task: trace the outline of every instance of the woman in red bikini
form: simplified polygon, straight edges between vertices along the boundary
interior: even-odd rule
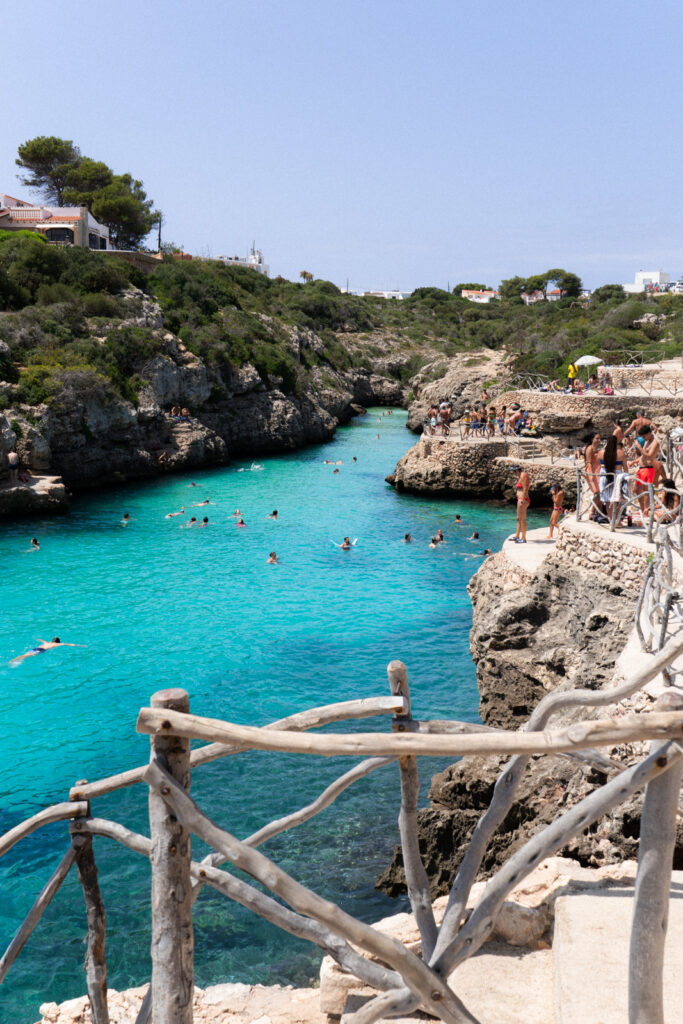
[[[564,511],[563,503],[564,501],[564,495],[561,485],[555,484],[550,488],[553,505],[549,526],[549,532],[546,539],[553,539],[553,531],[558,526],[559,520]]]
[[[514,539],[514,543],[526,543],[527,521],[527,512],[530,502],[529,496],[530,480],[529,474],[519,466],[514,466],[511,470],[517,474],[516,493],[517,491],[517,530]]]

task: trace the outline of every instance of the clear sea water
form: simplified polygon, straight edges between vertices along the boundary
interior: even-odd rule
[[[471,612],[466,586],[486,547],[496,550],[514,525],[514,509],[396,494],[383,480],[413,440],[405,429],[405,412],[371,410],[324,445],[260,461],[260,469],[247,462],[78,497],[69,516],[0,526],[0,699],[3,707],[0,770],[0,832],[62,798],[77,779],[97,779],[145,762],[150,740],[135,733],[136,712],[157,688],[183,686],[196,713],[255,725],[329,701],[388,693],[386,664],[397,657],[408,665],[415,717],[477,718],[478,695],[468,646]],[[367,921],[400,910],[403,905],[374,890],[374,880],[390,859],[397,838],[398,788],[396,767],[390,766],[355,784],[326,813],[261,848],[299,879]],[[350,760],[252,753],[202,766],[193,773],[193,795],[210,815],[240,837],[307,802],[352,764]],[[306,983],[316,976],[320,955],[314,947],[281,933],[205,887],[195,907],[196,981],[202,986],[223,981]],[[32,1024],[42,1001],[67,999],[84,993],[84,910],[75,872],[69,876],[0,989],[0,1024]],[[109,985],[118,989],[147,981],[149,974],[149,870],[145,860],[101,838],[95,850],[108,918]],[[58,823],[20,842],[0,863],[0,944],[4,949],[67,846],[67,825]],[[146,833],[146,791],[141,785],[94,801],[92,812]],[[9,660],[52,635],[87,646],[50,651],[11,669]],[[211,505],[191,512],[211,519],[207,529],[183,529],[184,518],[165,519],[165,513],[210,496]],[[430,776],[446,762],[422,761],[422,802],[426,803]],[[442,526],[448,542],[430,551],[428,538]],[[347,534],[359,541],[350,553],[332,546]],[[390,729],[388,718],[364,721],[362,729]],[[239,507],[248,527],[237,528],[231,513]],[[27,551],[32,535],[40,539],[40,552]],[[271,549],[281,558],[281,565],[265,564]],[[343,460],[338,474],[324,459]],[[415,537],[411,546],[400,542],[406,531]],[[451,525],[457,511],[467,525]],[[277,508],[278,522],[266,517]]]

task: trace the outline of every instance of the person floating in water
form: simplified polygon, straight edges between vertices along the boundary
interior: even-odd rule
[[[461,515],[457,514],[456,515],[454,520],[454,524],[459,525],[464,525],[464,521],[462,519]]]
[[[210,500],[208,496],[202,501],[197,503],[193,503],[193,507],[199,507],[211,504],[215,504],[210,501]]]
[[[172,518],[177,516],[181,516],[185,514],[185,510],[184,506],[182,506],[180,511],[166,514],[165,518]]]
[[[441,528],[437,529],[437,533],[436,537],[438,542],[443,543],[445,542],[445,538],[443,532]]]
[[[65,646],[74,647],[85,647],[86,645],[61,642],[60,637],[55,637],[50,641],[46,641],[39,638],[39,644],[25,653],[13,659],[8,663],[11,665],[17,665],[26,659],[44,653],[52,648]]]
[[[269,555],[268,559],[266,564],[279,564],[279,560],[277,555],[275,551],[272,551]]]
[[[436,549],[438,545],[438,538],[434,536],[433,536],[430,541],[429,548],[432,549]]]
[[[411,543],[412,541],[412,537],[410,533],[406,533],[403,539],[403,543]]]
[[[333,470],[333,474],[338,474],[340,472],[338,467]]]
[[[479,538],[479,533],[475,530],[472,535],[469,539],[470,540],[478,540]]]
[[[26,551],[40,550],[40,545],[37,538],[33,537],[30,542],[31,547]]]
[[[200,528],[208,526],[209,522],[209,521],[208,517],[204,517],[201,523],[198,524],[198,528]]]
[[[278,510],[274,510],[266,517],[273,520],[277,520],[279,515]]]
[[[483,554],[484,556],[488,556],[492,554],[491,549],[487,548],[485,550],[484,548]]]
[[[241,518],[242,514],[240,510],[236,509],[234,513],[232,515],[233,518]]]
[[[240,518],[235,526],[240,527],[246,527],[247,524],[244,522],[243,518]]]
[[[348,536],[346,536],[341,544],[336,544],[336,542],[332,541],[333,544],[342,550],[349,550],[358,542],[356,537],[352,542]]]
[[[121,525],[126,526],[131,520],[129,513],[125,513],[121,521]]]
[[[357,462],[357,457],[354,456],[352,459],[352,462],[355,463]]]
[[[181,524],[181,528],[186,528],[193,527],[197,525],[197,518],[193,515],[187,523]]]

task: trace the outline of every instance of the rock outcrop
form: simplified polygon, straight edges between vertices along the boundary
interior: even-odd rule
[[[619,657],[631,633],[638,595],[647,564],[646,550],[628,549],[627,539],[601,535],[585,540],[582,523],[563,526],[557,547],[531,574],[510,561],[504,551],[486,560],[469,585],[474,617],[469,641],[477,670],[481,717],[487,725],[509,729],[522,727],[545,693],[578,687],[601,689],[611,684]],[[445,769],[432,778],[429,807],[419,812],[419,838],[433,897],[448,891],[477,824],[490,802],[503,761],[499,758],[468,758]],[[608,779],[602,770],[564,758],[535,757],[529,761],[510,811],[495,834],[482,863],[482,874],[489,875],[536,832]],[[570,842],[561,852],[588,866],[601,866],[637,856],[642,795],[636,795]],[[406,891],[400,847],[396,848],[393,860],[376,884],[391,896]],[[596,711],[562,712],[552,719],[554,727],[581,718],[620,714],[620,708]],[[679,823],[675,865],[683,868],[683,827]],[[654,700],[644,692],[631,707],[637,710],[650,709]],[[637,751],[636,747],[618,750],[620,760],[627,762]],[[618,547],[616,563],[601,546]]]
[[[510,370],[505,361],[505,352],[485,349],[475,352],[463,353],[452,359],[437,359],[426,365],[412,378],[411,383],[415,397],[409,406],[408,427],[415,432],[421,432],[429,406],[447,399],[452,402],[454,415],[458,417],[480,400],[484,385],[500,384],[510,377]]]

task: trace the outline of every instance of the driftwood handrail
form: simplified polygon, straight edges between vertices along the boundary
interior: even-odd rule
[[[150,764],[91,783],[80,781],[70,791],[70,801],[45,809],[0,837],[0,856],[44,824],[68,820],[69,847],[0,961],[0,984],[74,862],[78,865],[88,919],[87,981],[93,1024],[108,1024],[104,909],[95,867],[93,838],[108,838],[150,861],[152,872],[152,978],[137,1023],[178,1024],[192,1023],[193,963],[192,905],[206,884],[287,932],[312,942],[377,993],[363,1008],[343,1017],[343,1024],[366,1024],[420,1007],[449,1024],[478,1024],[449,983],[450,972],[484,943],[509,892],[543,860],[635,792],[646,788],[631,956],[630,993],[632,1024],[662,1024],[661,971],[671,868],[672,837],[683,769],[683,698],[670,689],[652,712],[599,720],[587,719],[550,730],[550,719],[562,709],[603,707],[635,694],[683,654],[683,636],[672,638],[627,680],[611,690],[574,689],[546,695],[523,730],[514,732],[449,720],[423,722],[414,718],[406,668],[396,660],[387,667],[391,695],[335,704],[300,712],[262,727],[244,726],[191,714],[185,690],[159,691],[138,715],[138,731],[150,734]],[[399,827],[409,899],[421,937],[420,956],[305,887],[256,848],[326,809],[353,783],[398,760],[401,797]],[[249,750],[363,757],[308,804],[257,829],[242,841],[209,819],[189,795],[192,767]],[[419,756],[484,756],[511,755],[494,788],[491,804],[478,823],[456,875],[441,926],[436,925],[429,896],[429,882],[418,844]],[[529,758],[542,754],[573,756],[594,765],[609,779],[534,835],[493,876],[467,918],[465,909],[489,842],[510,809]],[[138,834],[118,823],[91,815],[90,799],[142,781],[148,786],[150,836]],[[313,732],[326,724],[392,713],[392,732]],[[594,748],[651,740],[651,752],[626,768]],[[212,848],[202,861],[192,861],[191,832]],[[272,892],[272,896],[220,866],[226,861]],[[190,752],[192,738],[210,742]]]

